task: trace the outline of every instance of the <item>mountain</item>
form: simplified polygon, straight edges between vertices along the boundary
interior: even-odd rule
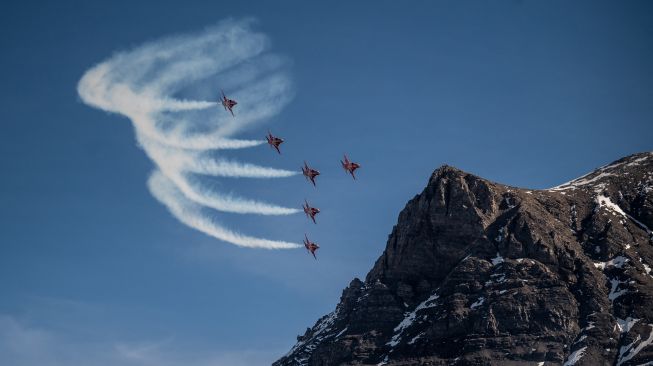
[[[495,183],[449,166],[442,166],[433,173],[424,191],[408,202],[391,233],[384,251],[364,280],[354,279],[344,291],[335,310],[321,318],[300,337],[289,353],[272,365],[277,366],[306,365],[616,365],[653,365],[653,232],[653,153],[642,153],[623,158],[567,183],[547,190],[522,189]]]

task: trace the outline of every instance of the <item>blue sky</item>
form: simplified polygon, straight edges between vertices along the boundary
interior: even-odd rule
[[[408,5],[390,1],[362,2],[127,2],[24,2],[6,4],[0,16],[0,102],[2,106],[0,151],[0,363],[18,365],[257,365],[269,363],[292,347],[294,337],[335,306],[341,291],[354,276],[364,276],[382,251],[397,215],[408,199],[421,191],[434,168],[446,163],[487,178],[514,186],[541,188],[554,186],[627,154],[653,150],[653,6],[650,2],[416,1]],[[301,215],[268,216],[213,213],[223,226],[250,235],[299,243],[305,231],[322,246],[316,263],[303,249],[281,250],[244,249],[214,239],[180,223],[149,192],[145,182],[155,166],[137,144],[129,119],[84,105],[77,93],[77,83],[88,69],[118,53],[167,36],[197,32],[228,19],[255,18],[253,29],[271,39],[270,53],[284,58],[294,97],[281,112],[233,137],[260,140],[269,128],[286,139],[281,157],[265,146],[225,152],[232,159],[280,169],[297,169],[305,158],[323,172],[315,189],[298,176],[268,180],[237,178],[216,178],[222,191],[296,208],[306,197],[323,210],[315,226]],[[355,183],[341,170],[338,162],[344,152],[363,164]]]

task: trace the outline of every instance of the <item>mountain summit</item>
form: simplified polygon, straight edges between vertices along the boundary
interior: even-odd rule
[[[498,184],[449,166],[443,166],[434,172],[423,192],[408,202],[391,233],[384,251],[363,281],[355,278],[344,291],[335,310],[321,318],[300,337],[289,353],[276,362],[274,366],[319,365],[653,365],[653,227],[653,153],[641,153],[621,159],[565,184],[547,190],[529,190]]]

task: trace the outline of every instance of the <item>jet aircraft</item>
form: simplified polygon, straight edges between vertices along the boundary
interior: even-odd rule
[[[355,174],[355,169],[356,171],[359,167],[360,169],[360,164],[353,162],[349,161],[347,155],[344,155],[344,161],[341,160],[341,162],[343,169],[352,175],[353,179],[356,179]]]
[[[317,243],[313,242],[311,242],[308,238],[306,234],[305,233],[305,238],[303,242],[307,251],[309,251],[314,257],[316,260],[316,256],[315,253],[320,247]]]
[[[311,168],[307,165],[306,161],[304,161],[304,167],[302,167],[302,172],[306,179],[311,181],[310,182],[315,186],[316,186],[315,182],[315,178],[321,173],[319,171]]]
[[[224,91],[221,90],[222,94],[222,99],[220,99],[221,104],[223,105],[224,109],[229,111],[232,115],[234,118],[235,116],[232,109],[234,106],[238,104],[235,100],[229,99],[225,96]]]
[[[303,209],[307,217],[309,217],[316,224],[315,217],[321,211],[317,208],[313,207],[310,206],[306,200],[305,199],[305,204],[303,205]]]
[[[284,141],[283,139],[273,136],[268,130],[268,135],[266,136],[267,142],[270,146],[274,148],[281,155],[279,147]]]

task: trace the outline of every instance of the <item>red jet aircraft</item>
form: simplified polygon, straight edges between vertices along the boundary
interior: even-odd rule
[[[220,90],[222,91],[222,98],[220,101],[223,106],[225,110],[227,110],[231,113],[233,117],[235,117],[232,109],[236,104],[237,106],[237,102],[234,100],[229,99],[225,96],[224,91]]]
[[[315,218],[316,214],[320,213],[320,211],[319,209],[314,207],[310,207],[307,201],[305,199],[305,204],[303,205],[303,209],[307,217],[311,217],[309,218],[316,224]]]
[[[266,137],[268,143],[271,147],[275,148],[278,153],[281,154],[279,148],[279,147],[284,141],[284,140],[278,137],[273,136],[270,131]]]
[[[317,243],[313,242],[312,242],[308,239],[306,234],[305,233],[305,238],[303,242],[305,246],[305,247],[314,257],[316,259],[315,251],[317,251],[320,247]]]
[[[341,160],[342,167],[349,173],[352,175],[353,179],[357,179],[356,178],[354,173],[356,169],[360,168],[360,164],[353,162],[349,161],[348,157],[344,154],[344,162]]]
[[[310,168],[305,161],[304,163],[304,167],[302,167],[302,172],[304,176],[305,176],[307,180],[310,180],[313,185],[316,186],[315,181],[316,180],[314,180],[316,176],[320,175],[320,171]]]

